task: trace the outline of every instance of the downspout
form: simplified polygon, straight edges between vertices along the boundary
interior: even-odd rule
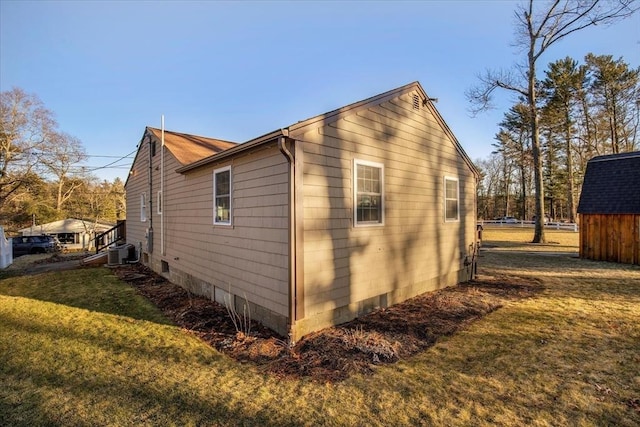
[[[294,331],[296,316],[296,250],[295,221],[296,217],[295,200],[295,163],[294,156],[286,146],[286,142],[288,135],[288,130],[282,129],[283,136],[278,138],[278,147],[280,151],[287,159],[289,166],[289,218],[288,229],[289,237],[288,241],[289,271],[288,329],[289,341],[290,346],[294,345]]]
[[[164,237],[165,231],[164,208],[165,203],[164,186],[164,156],[165,138],[164,115],[161,115],[161,154],[160,177],[160,200],[158,201],[159,205],[158,208],[160,213],[161,229],[161,255],[166,255],[165,250],[165,244]]]
[[[147,249],[149,253],[153,253],[153,188],[152,177],[153,173],[152,166],[152,157],[153,159],[152,146],[153,142],[150,136],[148,140],[149,150],[149,158],[148,177],[149,195],[148,202],[149,208],[148,212],[149,226],[147,233]]]
[[[474,193],[475,194],[474,219],[473,223],[476,224],[475,232],[474,236],[474,246],[472,262],[471,270],[472,268],[471,278],[472,280],[477,277],[478,260],[479,256],[479,252],[482,242],[481,229],[482,231],[482,224],[479,231],[477,223],[478,217],[478,202],[477,197],[478,191],[478,187],[480,183],[480,179],[479,175],[476,175]]]

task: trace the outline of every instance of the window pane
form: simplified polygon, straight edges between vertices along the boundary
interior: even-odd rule
[[[457,200],[447,200],[446,203],[446,219],[458,219],[458,204]]]
[[[457,200],[457,182],[452,180],[446,180],[446,198],[456,198]]]
[[[360,192],[365,191],[365,167],[361,165],[357,165],[357,178],[358,184],[357,191]]]
[[[231,173],[230,169],[214,171],[214,224],[231,224]]]
[[[356,166],[356,216],[356,223],[382,223],[382,190],[382,167],[358,164]]]
[[[146,211],[146,196],[143,192],[143,194],[141,194],[140,203],[140,218],[141,222],[145,222],[147,218]]]
[[[450,220],[457,221],[459,218],[459,200],[458,181],[455,179],[445,178],[445,220]]]
[[[220,196],[216,198],[216,222],[230,222],[230,196]]]
[[[367,192],[371,192],[371,168],[366,166],[363,166],[364,178],[364,191]]]
[[[371,199],[371,206],[369,209],[369,221],[373,221],[377,222],[381,219],[380,210],[381,206],[380,201],[380,197],[378,196],[372,196]]]
[[[381,196],[364,195],[358,196],[357,220],[367,222],[379,222],[381,218]]]
[[[230,179],[230,171],[225,171],[216,174],[216,195],[226,195],[230,193],[230,185],[229,187]]]

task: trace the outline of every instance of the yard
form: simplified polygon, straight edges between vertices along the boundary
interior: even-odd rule
[[[375,318],[324,334],[325,354],[336,340],[344,344],[340,354],[300,363],[309,350],[301,347],[289,355],[281,342],[265,336],[260,350],[235,353],[232,340],[216,338],[211,324],[186,316],[183,309],[159,309],[139,293],[154,283],[130,285],[118,279],[111,269],[93,268],[25,276],[7,271],[0,275],[0,425],[453,425],[640,425],[640,267],[579,260],[576,256],[578,233],[546,231],[551,245],[529,245],[531,230],[485,228],[477,282],[415,300],[403,311],[377,313],[378,318],[398,316],[394,323],[407,325],[391,332],[373,329]],[[286,355],[270,359],[266,355],[280,347]],[[187,304],[198,309],[203,304],[187,295]],[[239,357],[259,352],[260,358]]]

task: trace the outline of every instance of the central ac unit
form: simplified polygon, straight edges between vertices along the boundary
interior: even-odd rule
[[[129,256],[129,251],[131,246],[130,244],[126,244],[118,247],[118,260],[119,264],[125,264],[125,261],[128,260]]]
[[[108,249],[108,253],[107,264],[111,266],[111,265],[115,265],[120,264],[119,251],[117,248],[113,247]]]
[[[108,253],[108,265],[114,265],[125,264],[129,257],[129,251],[133,246],[130,244],[125,244],[123,245],[116,246],[109,248]]]

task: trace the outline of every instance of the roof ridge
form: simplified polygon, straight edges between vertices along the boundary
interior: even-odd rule
[[[606,161],[617,160],[627,158],[634,158],[640,156],[640,151],[633,151],[631,152],[619,153],[604,155],[600,155],[592,158],[588,162],[595,162]]]
[[[223,139],[212,137],[207,136],[188,133],[175,131],[164,129],[165,134],[166,133],[170,133],[174,135],[181,136],[189,138],[194,138],[192,137],[198,138],[209,139],[224,142],[236,144],[240,144],[237,142]],[[162,128],[156,128],[151,126],[147,126],[148,129],[156,130],[157,131],[162,132]]]

